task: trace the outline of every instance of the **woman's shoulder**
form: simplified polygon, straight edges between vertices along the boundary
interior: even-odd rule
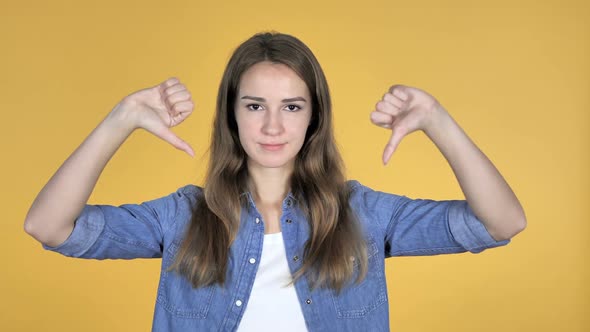
[[[202,192],[203,191],[203,187],[193,184],[185,184],[178,188],[176,191],[177,194],[186,194],[184,195],[191,194],[198,194]]]
[[[355,179],[346,180],[346,182],[350,190],[349,201],[358,205],[360,204],[366,206],[372,207],[376,205],[383,206],[391,206],[392,204],[396,204],[408,198],[406,195],[375,189],[371,186],[368,186]]]
[[[203,187],[193,184],[184,184],[179,187],[173,192],[167,196],[174,201],[177,206],[181,206],[184,205],[188,206],[193,207],[203,192]]]
[[[346,183],[350,189],[355,190],[364,187],[358,180],[354,179],[350,179],[346,181]]]
[[[355,179],[351,179],[346,181],[349,191],[349,202],[352,203],[354,202],[359,203],[366,200],[369,196],[373,196],[370,194],[376,192],[371,188],[362,184],[361,182]]]
[[[346,181],[346,183],[351,192],[351,194],[359,194],[371,192],[377,192],[377,191],[368,186],[363,184],[359,181],[355,179],[351,179]]]

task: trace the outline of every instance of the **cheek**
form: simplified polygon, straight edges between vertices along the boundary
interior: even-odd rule
[[[249,150],[248,147],[254,145],[253,141],[255,141],[257,137],[256,134],[257,128],[255,123],[241,122],[238,126],[238,132],[241,144],[244,149]]]
[[[310,122],[308,121],[301,121],[297,126],[297,132],[301,134],[299,135],[305,136],[309,128]]]
[[[240,136],[251,136],[255,126],[255,122],[251,121],[249,121],[246,119],[239,119],[237,122],[238,129]]]

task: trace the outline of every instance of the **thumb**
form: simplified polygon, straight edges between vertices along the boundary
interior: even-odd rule
[[[382,158],[383,163],[385,166],[390,159],[393,153],[394,153],[405,134],[400,130],[394,127],[393,132],[386,146],[385,147],[384,152]]]
[[[178,149],[184,151],[190,155],[191,157],[195,156],[194,152],[191,146],[186,142],[178,137],[175,133],[171,131],[168,127],[162,126],[159,131],[154,132],[157,136],[166,141]]]

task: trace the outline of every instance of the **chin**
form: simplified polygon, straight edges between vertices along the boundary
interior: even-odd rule
[[[274,158],[267,158],[269,157],[263,158],[250,158],[250,164],[257,167],[268,168],[281,168],[286,167],[293,163],[294,162],[294,158],[289,159],[282,157],[277,156]]]
[[[259,160],[253,160],[254,164],[260,167],[267,168],[280,168],[285,167],[289,165],[289,161],[279,161]]]

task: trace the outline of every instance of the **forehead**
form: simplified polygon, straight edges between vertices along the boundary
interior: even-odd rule
[[[253,94],[262,97],[274,97],[278,98],[287,97],[294,97],[296,94],[302,96],[308,96],[308,89],[304,81],[298,76],[296,72],[284,64],[280,64],[267,62],[261,62],[252,66],[241,75],[238,91],[239,96]]]

